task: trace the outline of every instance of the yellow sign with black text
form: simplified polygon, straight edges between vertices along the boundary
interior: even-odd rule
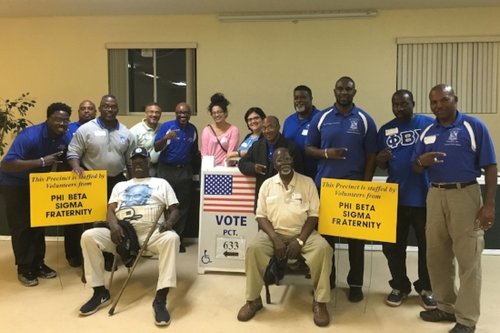
[[[36,173],[30,174],[30,193],[31,227],[50,226],[55,226],[102,221],[106,221],[107,201],[107,174],[105,170],[103,171],[85,171],[82,178],[72,172],[62,172]]]
[[[398,192],[398,184],[323,178],[320,191],[320,212],[318,230],[321,234],[351,238],[396,243],[396,235]]]

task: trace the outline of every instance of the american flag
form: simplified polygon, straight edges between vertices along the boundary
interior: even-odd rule
[[[255,178],[241,175],[221,175],[212,174],[205,175],[204,184],[203,211],[213,213],[235,213],[254,214]]]

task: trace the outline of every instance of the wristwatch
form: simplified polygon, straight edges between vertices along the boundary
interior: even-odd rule
[[[304,241],[299,238],[296,238],[297,241],[302,248],[304,245]]]

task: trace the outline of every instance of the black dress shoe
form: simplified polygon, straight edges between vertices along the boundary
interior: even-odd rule
[[[350,302],[357,303],[355,302],[360,302],[364,297],[361,287],[350,287],[348,298]]]
[[[186,252],[186,248],[184,244],[182,243],[180,243],[179,250],[180,253],[184,253]]]

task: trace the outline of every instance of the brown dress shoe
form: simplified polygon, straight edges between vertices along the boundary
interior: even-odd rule
[[[313,302],[313,315],[314,323],[318,326],[323,327],[328,325],[330,321],[330,316],[327,309],[326,303],[322,303],[314,301]]]
[[[240,321],[247,321],[254,317],[257,311],[261,310],[263,308],[261,296],[255,300],[251,301],[247,301],[244,306],[240,309],[236,318]]]

